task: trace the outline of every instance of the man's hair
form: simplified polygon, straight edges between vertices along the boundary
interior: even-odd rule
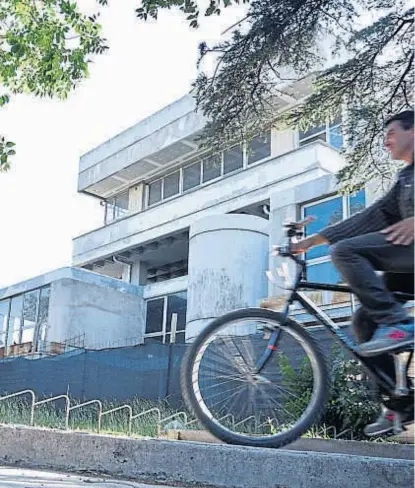
[[[385,127],[388,127],[392,122],[397,121],[399,122],[401,126],[404,130],[408,130],[414,127],[414,110],[407,110],[395,115],[388,119],[385,123]]]

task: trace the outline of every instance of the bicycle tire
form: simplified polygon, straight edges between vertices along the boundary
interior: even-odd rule
[[[290,318],[286,319],[284,325],[280,325],[282,321],[282,314],[272,310],[259,308],[247,308],[231,312],[214,320],[198,335],[190,346],[183,360],[181,371],[181,387],[184,400],[188,408],[192,411],[203,426],[217,438],[227,443],[247,446],[280,448],[295,441],[316,424],[324,412],[329,393],[329,375],[326,361],[317,344],[308,332],[299,324]],[[252,437],[232,432],[220,425],[216,419],[211,419],[203,410],[197,399],[193,386],[193,370],[198,352],[209,337],[218,329],[230,322],[241,319],[264,319],[274,322],[283,329],[290,327],[307,347],[313,357],[318,377],[317,390],[314,394],[314,405],[293,429],[264,438]]]

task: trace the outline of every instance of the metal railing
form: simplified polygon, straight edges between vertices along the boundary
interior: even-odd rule
[[[98,432],[102,431],[101,430],[102,419],[103,409],[102,402],[99,400],[95,399],[79,404],[75,405],[72,407],[68,406],[66,410],[66,420],[65,425],[68,430],[69,426],[69,416],[71,411],[88,406],[93,404],[97,404],[98,406]]]
[[[36,394],[33,390],[28,389],[0,397],[0,402],[21,396],[29,395],[31,399],[29,404],[30,408],[30,426],[35,426],[35,407],[60,400],[65,400],[65,429],[69,430],[69,418],[72,411],[92,405],[98,405],[97,426],[97,431],[100,432],[102,428],[102,417],[124,410],[128,411],[128,435],[132,435],[132,429],[133,421],[146,415],[152,414],[156,417],[157,437],[160,437],[163,425],[170,420],[181,418],[184,429],[190,425],[199,423],[197,419],[193,419],[189,420],[188,414],[183,411],[177,412],[162,419],[162,414],[160,409],[156,407],[134,414],[132,408],[128,403],[105,411],[103,409],[103,404],[101,400],[95,399],[78,404],[72,405],[69,396],[64,394],[37,401]],[[317,432],[317,436],[327,436],[330,430],[334,438],[338,438],[347,433],[349,429],[351,433],[351,439],[353,439],[353,434],[350,428],[338,434],[333,426],[320,428]],[[233,414],[228,414],[217,420],[222,421],[229,419],[234,429],[235,428],[256,417],[251,416],[236,423]]]
[[[0,402],[21,396],[30,395],[31,399],[29,404],[30,410],[30,426],[35,426],[35,407],[60,400],[65,400],[65,429],[69,429],[70,414],[75,410],[93,405],[98,405],[97,424],[97,431],[100,432],[102,428],[102,418],[113,413],[124,410],[128,411],[128,434],[132,435],[132,429],[133,421],[146,415],[153,414],[156,418],[157,436],[161,436],[162,426],[166,422],[175,418],[182,418],[184,425],[188,424],[188,417],[186,412],[178,412],[163,418],[160,408],[153,408],[134,414],[132,407],[128,404],[124,404],[120,406],[104,411],[102,401],[97,399],[92,400],[78,404],[72,405],[69,396],[64,394],[37,401],[36,394],[33,390],[28,389],[0,397]]]

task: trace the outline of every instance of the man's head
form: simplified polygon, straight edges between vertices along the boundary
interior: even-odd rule
[[[386,148],[390,151],[393,160],[403,160],[409,163],[413,162],[414,146],[414,110],[406,110],[390,118],[385,124],[386,129],[385,144]]]

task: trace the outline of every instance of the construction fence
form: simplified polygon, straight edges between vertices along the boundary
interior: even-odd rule
[[[181,403],[180,382],[180,365],[186,349],[185,344],[147,344],[138,346],[101,350],[78,350],[54,356],[35,359],[22,357],[0,360],[0,395],[29,389],[34,391],[38,397],[56,396],[65,393],[74,398],[86,401],[98,398],[102,401],[126,401],[136,397],[154,400],[169,398],[169,404]]]

